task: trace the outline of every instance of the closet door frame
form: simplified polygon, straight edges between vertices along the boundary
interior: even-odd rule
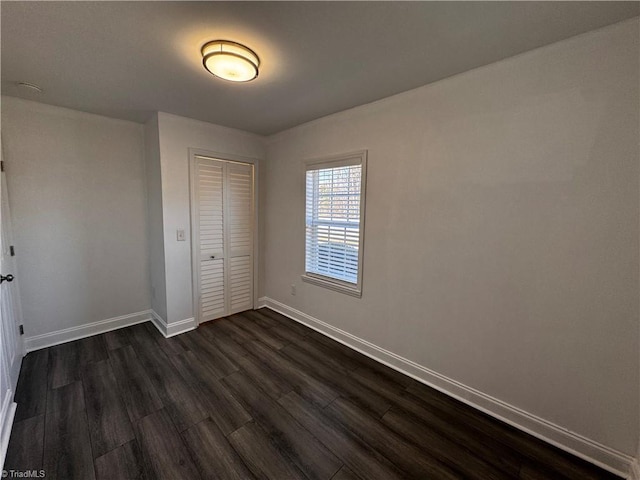
[[[189,178],[190,200],[190,240],[192,268],[192,290],[193,312],[197,325],[201,324],[199,304],[199,296],[200,292],[198,275],[200,258],[197,254],[199,248],[197,244],[198,238],[194,233],[195,229],[194,220],[197,216],[198,200],[195,186],[197,181],[196,174],[196,156],[207,157],[215,160],[248,164],[253,165],[253,285],[253,308],[257,308],[258,302],[259,254],[259,222],[258,209],[259,187],[259,159],[194,148],[189,148]]]

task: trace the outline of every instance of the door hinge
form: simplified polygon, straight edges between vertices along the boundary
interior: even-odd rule
[[[10,252],[10,256],[15,256],[15,250],[14,246],[10,246],[9,248]]]
[[[24,330],[23,325],[20,325],[19,328],[20,335],[24,335]]]
[[[0,161],[0,171],[3,172],[5,171],[5,168],[4,161]]]

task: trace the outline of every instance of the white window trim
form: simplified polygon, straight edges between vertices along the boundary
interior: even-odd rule
[[[358,265],[358,272],[357,285],[310,272],[305,272],[301,277],[302,281],[329,289],[338,292],[361,298],[362,294],[363,264],[365,221],[366,198],[367,156],[367,149],[353,152],[321,158],[305,160],[305,176],[307,171],[325,168],[335,168],[343,166],[357,165],[361,165],[360,219],[359,230]],[[306,244],[306,232],[305,234],[305,246]]]

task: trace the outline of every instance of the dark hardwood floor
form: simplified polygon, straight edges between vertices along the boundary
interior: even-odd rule
[[[18,406],[4,469],[9,470],[46,470],[46,479],[171,479],[273,479],[346,480],[401,479],[610,479],[619,478],[477,411],[290,320],[264,308],[211,322],[191,332],[166,340],[150,322],[30,353],[24,359],[16,396]]]

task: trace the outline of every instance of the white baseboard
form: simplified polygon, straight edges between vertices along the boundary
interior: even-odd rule
[[[629,456],[516,407],[445,376],[342,330],[268,297],[260,297],[258,306],[266,306],[392,368],[496,418],[551,444],[625,478],[627,477],[634,463],[633,457]]]
[[[0,407],[0,470],[2,470],[6,456],[8,446],[17,404],[12,401],[13,390],[9,389],[6,394]]]
[[[36,350],[91,336],[122,328],[151,320],[151,310],[143,311],[112,318],[48,333],[25,338],[25,348],[27,353]]]
[[[155,311],[151,310],[151,318],[152,322],[164,337],[167,338],[193,330],[198,326],[194,318],[184,319],[176,322],[168,323],[159,315]]]

